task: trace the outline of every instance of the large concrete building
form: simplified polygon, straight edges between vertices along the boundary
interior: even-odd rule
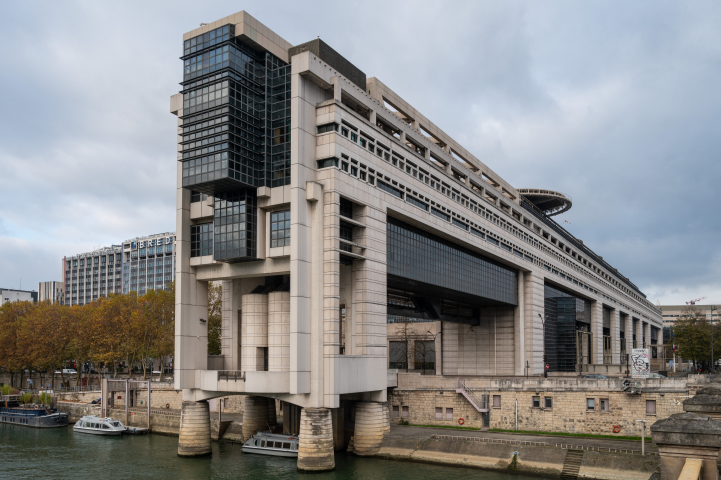
[[[175,385],[185,396],[179,451],[183,456],[209,453],[208,398],[248,393],[243,429],[266,424],[268,398],[282,399],[286,428],[301,434],[299,469],[325,469],[332,465],[332,449],[344,446],[352,429],[357,454],[375,452],[388,421],[389,351],[388,329],[407,319],[433,326],[415,328],[434,351],[432,374],[441,381],[463,377],[541,375],[547,362],[552,373],[566,374],[620,366],[622,355],[634,346],[660,344],[661,313],[634,284],[550,217],[571,207],[571,198],[553,190],[515,188],[377,78],[370,78],[320,39],[294,46],[243,11],[184,34],[181,54],[184,64],[181,92],[171,97],[171,113],[178,116],[176,345]],[[223,283],[222,369],[207,368],[207,282]]]
[[[38,301],[42,302],[47,300],[51,303],[56,303],[62,305],[64,301],[64,296],[63,283],[58,281],[47,281],[45,282],[40,282],[39,285],[38,292],[39,296]]]
[[[135,291],[142,295],[151,289],[163,289],[175,279],[175,235],[173,231],[127,240],[121,244],[97,249],[92,251],[63,258],[63,280],[65,295],[65,305],[84,305],[105,296]]]

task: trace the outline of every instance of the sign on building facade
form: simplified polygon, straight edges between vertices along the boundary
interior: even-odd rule
[[[650,373],[650,349],[632,349],[630,363],[632,378],[647,378]]]

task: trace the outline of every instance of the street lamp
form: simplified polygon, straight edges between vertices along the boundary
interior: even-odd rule
[[[636,422],[644,424],[643,425],[642,434],[641,438],[642,448],[642,456],[646,455],[645,454],[645,438],[646,424],[646,420],[636,420]]]
[[[715,375],[714,347],[713,335],[714,333],[714,322],[713,324],[714,317],[714,313],[718,308],[715,306],[711,306],[711,316],[710,320],[711,326],[711,361],[712,359],[711,366],[711,370]]]
[[[543,331],[543,360],[544,378],[547,378],[548,369],[547,366],[548,366],[547,361],[545,350],[545,322],[547,318],[546,316],[542,316],[539,312],[538,315],[541,318]]]

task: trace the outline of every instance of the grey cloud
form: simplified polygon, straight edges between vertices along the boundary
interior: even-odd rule
[[[721,301],[718,236],[721,229],[718,192],[721,95],[716,85],[721,69],[721,8],[714,2],[498,2],[367,2],[363,4],[249,1],[241,5],[230,1],[203,5],[191,2],[62,3],[11,4],[4,9],[10,20],[0,33],[0,102],[0,185],[4,206],[0,230],[3,254],[0,285],[10,282],[22,270],[39,280],[59,277],[58,256],[137,235],[174,229],[175,120],[168,112],[168,96],[179,89],[181,33],[243,8],[295,45],[319,36],[369,75],[378,77],[514,186],[539,186],[565,191],[574,197],[574,208],[562,217],[572,222],[566,227],[635,282],[653,300],[676,302],[703,294]],[[42,252],[41,260],[29,260],[30,251]],[[28,24],[42,35],[28,34]]]

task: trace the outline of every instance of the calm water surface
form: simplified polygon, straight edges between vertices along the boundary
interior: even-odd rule
[[[15,479],[165,479],[179,480],[252,478],[257,479],[290,479],[300,477],[315,480],[350,479],[409,480],[457,479],[510,480],[541,480],[534,477],[523,477],[474,469],[458,468],[371,458],[361,458],[340,452],[336,452],[336,469],[331,472],[316,474],[298,474],[295,459],[289,459],[243,454],[239,445],[213,443],[213,457],[200,459],[185,459],[177,457],[177,437],[154,435],[103,437],[85,434],[75,434],[71,428],[55,429],[36,429],[4,424],[0,424],[0,478]]]

